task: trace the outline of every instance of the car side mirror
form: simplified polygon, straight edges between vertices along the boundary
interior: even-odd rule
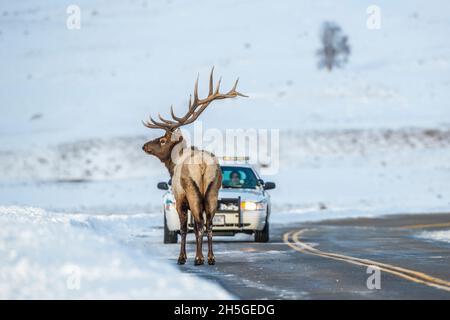
[[[264,190],[269,190],[274,189],[276,188],[276,184],[273,182],[265,182],[264,187],[263,185]]]
[[[157,184],[157,188],[161,190],[167,190],[169,189],[169,185],[165,182],[160,182]]]

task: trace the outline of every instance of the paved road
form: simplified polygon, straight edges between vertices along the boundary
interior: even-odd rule
[[[193,240],[189,242],[190,260],[180,269],[218,282],[236,297],[244,299],[450,299],[450,243],[422,240],[416,236],[422,231],[450,229],[450,214],[426,214],[421,215],[401,215],[372,218],[334,220],[310,223],[271,226],[271,241],[267,243],[253,243],[251,237],[243,235],[237,238],[215,238],[216,266],[205,265],[196,267],[192,265]],[[368,275],[367,270],[369,265],[377,265],[381,272],[380,289],[368,289],[367,284]]]

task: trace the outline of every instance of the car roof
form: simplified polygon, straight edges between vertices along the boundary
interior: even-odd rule
[[[222,167],[224,166],[231,167],[241,167],[254,169],[256,168],[252,165],[247,163],[220,163],[221,168]]]

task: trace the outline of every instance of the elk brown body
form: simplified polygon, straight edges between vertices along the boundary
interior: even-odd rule
[[[210,75],[208,98],[198,99],[198,77],[195,84],[193,101],[190,97],[188,112],[182,117],[176,117],[171,106],[172,120],[166,120],[159,115],[160,122],[151,118],[143,124],[149,128],[162,129],[166,131],[164,135],[147,143],[142,147],[145,152],[158,158],[166,167],[172,179],[172,191],[174,195],[176,208],[180,221],[180,228],[181,244],[178,264],[184,264],[187,258],[186,251],[186,239],[187,231],[188,209],[191,213],[194,221],[194,231],[196,238],[196,248],[195,265],[205,264],[202,249],[202,245],[205,226],[208,240],[208,261],[210,265],[215,264],[212,242],[213,217],[217,208],[218,193],[222,183],[222,173],[217,158],[210,152],[187,146],[178,127],[194,122],[213,100],[231,98],[244,95],[236,91],[238,80],[231,90],[224,94],[219,92],[220,80],[213,91],[213,69]]]

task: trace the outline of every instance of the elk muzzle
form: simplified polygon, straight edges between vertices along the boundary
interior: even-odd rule
[[[150,154],[152,154],[152,152],[151,148],[149,148],[147,143],[143,145],[142,149],[145,153]]]

